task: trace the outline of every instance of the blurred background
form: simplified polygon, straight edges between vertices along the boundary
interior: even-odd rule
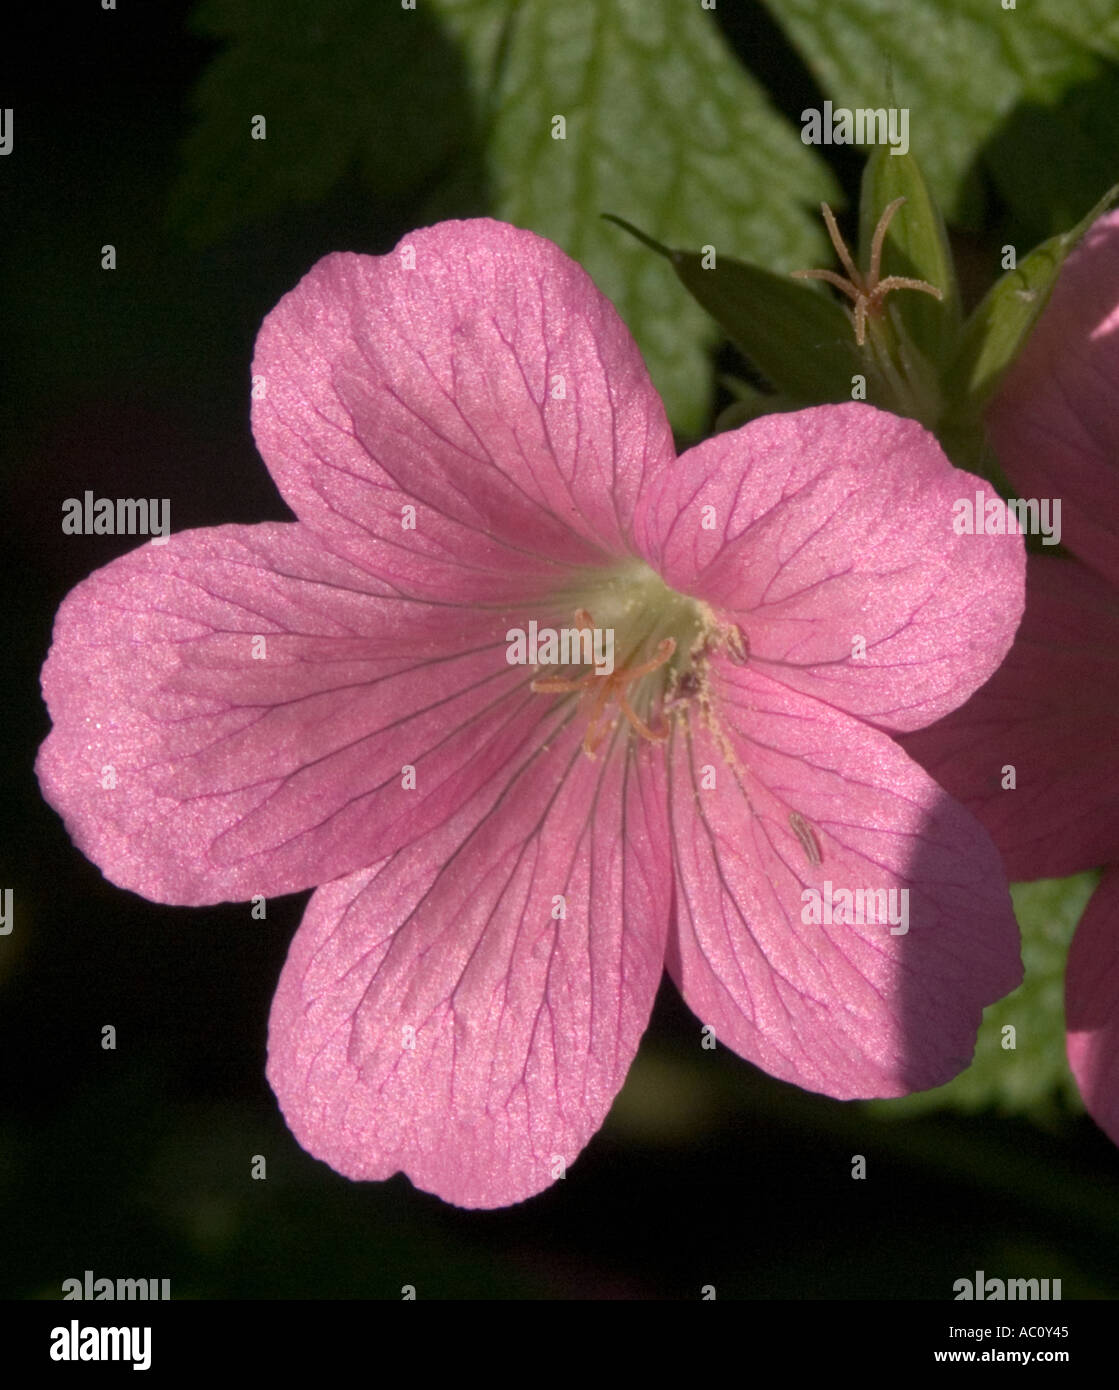
[[[1062,959],[1093,877],[1015,890],[1026,941],[1027,985],[988,1017],[973,1070],[946,1089],[897,1103],[839,1104],[772,1080],[727,1051],[702,1051],[698,1023],[666,981],[635,1065],[607,1123],[562,1183],[513,1210],[468,1214],[414,1190],[406,1179],[354,1185],[304,1154],[287,1131],[263,1074],[270,995],[309,894],[271,900],[263,922],[244,903],[200,910],[157,906],[107,884],[39,796],[31,764],[49,725],[36,687],[58,602],[84,576],[134,545],[128,537],[62,535],[61,505],[68,496],[170,497],[173,529],[288,518],[249,435],[249,362],[259,321],[320,256],[337,249],[385,253],[410,229],[444,217],[490,213],[551,236],[585,264],[633,328],[683,445],[704,435],[728,397],[723,378],[748,372],[659,259],[599,217],[611,211],[673,246],[708,244],[779,270],[830,263],[817,203],[853,210],[864,156],[848,146],[807,148],[798,137],[804,107],[884,105],[887,82],[910,114],[911,143],[949,218],[965,291],[974,300],[997,274],[1001,246],[1026,248],[1075,222],[1119,175],[1119,9],[1113,0],[1040,0],[1018,11],[962,0],[771,0],[721,0],[713,11],[692,0],[420,0],[413,11],[391,0],[226,0],[138,6],[28,15],[27,38],[7,41],[0,104],[14,112],[12,150],[0,160],[4,348],[4,788],[0,886],[15,889],[15,931],[0,939],[0,1296],[57,1298],[68,1276],[170,1278],[175,1298],[398,1298],[405,1283],[427,1298],[697,1298],[708,1284],[723,1298],[949,1298],[958,1277],[1061,1277],[1066,1299],[1119,1297],[1119,1153],[1082,1113],[1063,1060]],[[1019,1028],[1016,1052],[998,1046],[1004,1021]],[[255,1154],[267,1157],[267,1180],[249,1178]],[[866,1180],[851,1180],[853,1155],[866,1156]],[[551,138],[553,114],[565,114],[566,140]],[[266,116],[266,140],[249,138],[256,114]],[[103,1025],[116,1027],[116,1050],[101,1049]]]

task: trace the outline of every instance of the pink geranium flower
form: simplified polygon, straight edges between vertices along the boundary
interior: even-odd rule
[[[1037,879],[1108,865],[1077,929],[1067,962],[1066,995],[1069,1061],[1088,1109],[1113,1140],[1119,1144],[1119,706],[1119,274],[1119,211],[1098,220],[1064,265],[1048,306],[988,412],[991,436],[1005,473],[1024,497],[1062,500],[1062,542],[1074,558],[1029,557],[1026,614],[1010,655],[990,683],[955,715],[903,741],[945,787],[975,810],[999,844],[1012,878]],[[1014,767],[1016,786],[1006,789],[1003,767]]]
[[[1003,873],[988,835],[888,735],[926,725],[960,704],[1000,663],[1022,613],[1023,554],[1019,538],[954,535],[951,503],[985,484],[954,469],[919,425],[854,403],[768,417],[676,456],[664,411],[628,331],[580,267],[545,239],[482,219],[422,229],[386,257],[327,256],[265,320],[256,346],[253,421],[257,443],[298,522],[194,531],[129,554],[88,578],[62,604],[42,682],[55,724],[38,760],[42,786],[80,846],[114,882],[161,902],[195,904],[316,888],[279,982],[270,1023],[268,1075],[298,1141],[343,1174],[370,1180],[405,1170],[418,1186],[464,1206],[508,1205],[554,1182],[602,1123],[638,1047],[666,961],[686,1000],[719,1040],[776,1076],[837,1097],[890,1096],[944,1082],[969,1061],[982,1008],[1018,982],[1017,936]],[[531,626],[614,636],[615,668],[510,665],[508,658]],[[831,889],[907,891],[906,922],[808,920]]]

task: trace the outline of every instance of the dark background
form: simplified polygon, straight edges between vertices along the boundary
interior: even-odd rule
[[[49,725],[36,688],[58,602],[85,575],[133,546],[128,537],[63,537],[60,505],[67,496],[170,496],[174,529],[287,517],[249,435],[249,360],[260,319],[321,255],[335,249],[384,252],[427,215],[440,170],[418,191],[373,197],[353,169],[324,195],[201,244],[185,217],[167,212],[191,124],[191,93],[217,47],[185,26],[188,5],[163,3],[104,13],[94,4],[30,17],[43,31],[7,51],[1,105],[15,108],[15,151],[0,163],[4,348],[4,788],[0,886],[15,888],[16,931],[0,940],[0,1295],[57,1299],[67,1276],[170,1278],[175,1298],[399,1297],[405,1283],[427,1298],[697,1298],[708,1283],[724,1298],[950,1298],[952,1281],[974,1274],[1062,1277],[1065,1297],[1119,1297],[1119,1158],[1088,1119],[1056,1109],[1045,1124],[988,1114],[903,1119],[812,1096],[772,1080],[725,1050],[700,1052],[697,1022],[666,982],[632,1076],[607,1124],[563,1182],[513,1210],[469,1214],[415,1191],[406,1179],[354,1185],[306,1155],[287,1132],[263,1073],[271,992],[309,894],[269,901],[267,921],[252,921],[248,905],[167,909],[115,888],[71,844],[59,817],[40,799],[31,764]],[[797,56],[758,8],[744,4],[717,11],[741,56],[792,118],[823,99]],[[446,120],[469,142],[474,137],[450,53],[430,49],[425,60],[448,64]],[[482,178],[440,198],[458,216],[486,208]],[[853,203],[861,160],[852,151],[823,150]],[[403,110],[394,134],[403,149],[423,149],[425,115]],[[102,244],[117,246],[118,270],[100,269]],[[867,1156],[867,1181],[850,1179],[854,1153]],[[249,1179],[254,1154],[267,1157],[267,1181]],[[117,1050],[101,1050],[101,1027],[116,1026]],[[990,228],[1003,217],[992,193]]]

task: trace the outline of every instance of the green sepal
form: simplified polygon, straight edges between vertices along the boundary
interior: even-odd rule
[[[723,375],[719,381],[736,398],[720,412],[714,423],[714,433],[720,433],[737,428],[764,415],[786,412],[802,408],[803,402],[795,401],[784,395],[764,392],[738,378]]]
[[[1119,195],[1119,185],[1114,185],[1073,229],[1045,240],[992,286],[964,327],[960,348],[943,382],[950,420],[976,419],[1023,348],[1028,337],[1046,305],[1064,261],[1090,227]]]
[[[962,326],[962,314],[955,268],[943,217],[913,154],[897,155],[887,146],[877,146],[869,156],[862,178],[859,235],[859,267],[865,271],[869,265],[873,234],[886,207],[900,197],[907,201],[892,217],[885,239],[880,272],[882,278],[895,275],[923,280],[942,291],[940,301],[925,292],[905,289],[890,294],[886,302],[899,319],[912,342],[939,373],[952,360],[957,350]]]
[[[719,324],[752,365],[783,395],[803,405],[851,400],[852,374],[867,371],[854,342],[850,318],[834,298],[787,276],[720,254],[705,268],[709,255],[667,248],[619,217],[604,215],[668,260],[687,291]]]

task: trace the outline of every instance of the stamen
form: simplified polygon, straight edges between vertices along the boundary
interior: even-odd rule
[[[619,705],[623,713],[634,729],[645,738],[650,741],[663,741],[667,739],[669,733],[669,729],[666,723],[656,730],[651,729],[634,711],[625,692],[621,691],[618,696]]]
[[[624,683],[628,683],[658,669],[666,663],[675,652],[676,645],[675,638],[667,637],[660,642],[653,658],[637,667],[626,668],[606,678],[616,680],[620,677],[624,677]]]
[[[536,693],[568,693],[588,689],[596,683],[604,683],[604,679],[592,672],[586,676],[575,678],[552,677],[534,678],[530,684],[530,689]]]
[[[583,751],[593,759],[613,722],[606,717],[607,704],[613,699],[630,726],[643,738],[655,742],[667,740],[669,730],[666,723],[655,730],[636,713],[627,693],[628,687],[663,667],[676,651],[676,639],[670,636],[661,640],[651,658],[637,665],[620,667],[603,676],[594,671],[579,677],[546,676],[533,679],[529,687],[536,693],[554,694],[583,692],[586,698],[593,690],[588,711],[588,722],[583,741]],[[575,623],[580,629],[594,628],[593,619],[584,607],[575,611]]]
[[[814,829],[803,815],[795,811],[789,813],[788,819],[791,828],[798,839],[810,865],[817,868],[822,862],[822,854],[818,839]]]

